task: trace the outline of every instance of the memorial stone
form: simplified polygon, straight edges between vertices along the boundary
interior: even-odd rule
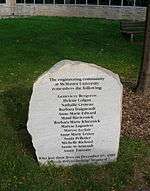
[[[122,86],[118,76],[110,71],[96,65],[78,61],[64,60],[54,65],[51,69],[40,76],[34,84],[33,91],[30,102],[27,128],[32,138],[33,145],[35,149],[37,158],[40,164],[47,164],[48,161],[53,161],[54,164],[59,165],[68,165],[93,163],[102,164],[116,160],[119,146],[120,133],[122,109]]]

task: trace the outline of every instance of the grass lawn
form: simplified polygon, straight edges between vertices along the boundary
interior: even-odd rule
[[[79,60],[87,62],[95,63],[118,73],[123,80],[136,80],[141,61],[142,51],[142,45],[132,44],[121,36],[119,29],[119,21],[108,21],[100,19],[70,18],[48,17],[29,17],[31,18],[0,19],[0,152],[0,190],[5,191],[85,191],[129,191],[143,186],[147,189],[150,185],[150,179],[148,169],[149,145],[145,141],[122,137],[120,144],[119,156],[117,162],[101,166],[88,165],[67,167],[56,167],[52,164],[47,167],[40,167],[37,163],[30,139],[26,131],[26,125],[29,101],[32,90],[32,84],[37,77],[58,61],[65,59]]]
[[[123,37],[120,33],[119,26],[119,22],[113,21],[108,21],[97,19],[66,18],[36,17],[30,17],[32,18],[18,19],[6,19],[0,20],[0,88],[4,89],[9,87],[15,86],[19,84],[24,85],[31,86],[34,80],[43,72],[49,68],[58,61],[65,59],[79,60],[98,64],[112,70],[120,75],[124,79],[136,79],[141,61],[142,49],[141,45],[132,44]]]

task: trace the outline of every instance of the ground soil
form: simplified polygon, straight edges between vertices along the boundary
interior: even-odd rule
[[[133,88],[128,86],[127,88],[125,85],[123,92],[123,107],[122,120],[121,135],[124,136],[131,137],[136,139],[143,140],[149,145],[150,143],[150,93],[148,93],[136,92]],[[147,180],[150,162],[149,157],[148,155],[146,158],[142,159],[140,167],[139,165],[135,165],[134,170],[133,181],[132,185],[130,185],[123,191],[150,191],[150,188]],[[147,177],[146,175],[147,172]]]
[[[147,93],[143,94],[142,92],[138,92],[134,91],[130,88],[125,87],[123,93],[123,104],[122,123],[121,134],[126,136],[138,139],[144,139],[144,140],[149,142],[150,144],[150,93]]]

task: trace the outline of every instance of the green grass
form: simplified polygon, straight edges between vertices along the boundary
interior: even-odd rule
[[[122,37],[119,30],[119,21],[109,21],[98,19],[43,17],[32,17],[30,18],[0,20],[0,190],[5,191],[99,191],[117,191],[126,190],[143,187],[147,188],[150,184],[148,159],[150,154],[149,148],[147,143],[143,141],[122,137],[120,144],[119,156],[117,162],[101,166],[88,165],[67,167],[56,167],[51,164],[46,167],[40,167],[37,162],[30,138],[26,130],[26,126],[28,110],[28,106],[32,90],[32,85],[35,79],[42,73],[58,61],[64,59],[80,60],[97,64],[105,67],[119,74],[123,79],[127,80],[136,79],[141,61],[142,50],[142,46],[131,43]],[[139,173],[141,178],[139,180]]]
[[[10,87],[13,85],[19,84],[31,86],[34,80],[43,72],[49,68],[58,61],[65,59],[79,60],[87,62],[91,62],[105,67],[119,74],[121,78],[128,80],[131,79],[137,79],[138,71],[141,61],[142,49],[142,45],[131,44],[130,41],[125,39],[120,33],[118,21],[112,21],[97,19],[74,18],[42,17],[30,17],[32,18],[10,19],[0,20],[0,89],[4,89]]]

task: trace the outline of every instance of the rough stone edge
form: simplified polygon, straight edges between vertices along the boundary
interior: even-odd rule
[[[102,71],[116,80],[120,86],[121,87],[122,87],[122,83],[121,82],[118,74],[116,74],[109,70],[97,65],[93,63],[88,63],[81,61],[66,60],[68,59],[64,60],[58,62],[54,65],[48,70],[44,72],[44,73],[40,75],[34,83],[35,84],[38,82],[36,81],[42,80],[45,75],[45,74],[49,73],[53,73],[52,74],[59,69],[63,68],[63,66],[67,64],[70,65],[82,65],[82,64],[91,66],[92,67],[98,69]]]

